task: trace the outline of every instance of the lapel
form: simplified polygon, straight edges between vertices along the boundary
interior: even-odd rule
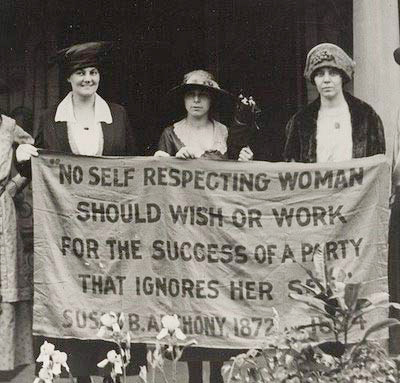
[[[357,158],[362,157],[366,155],[365,153],[367,134],[365,127],[363,123],[364,114],[362,110],[359,106],[358,99],[347,93],[343,93],[348,104],[351,117],[352,133],[353,148],[352,150],[353,158]]]
[[[103,147],[103,151],[102,155],[107,156],[113,155],[114,151],[114,141],[115,137],[113,133],[114,133],[114,128],[113,123],[109,124],[104,123],[106,122],[101,122],[101,125],[103,134],[104,142]]]
[[[51,146],[56,147],[57,147],[59,151],[66,153],[72,153],[72,150],[69,143],[67,123],[63,121],[54,122],[54,118],[52,122],[55,134],[55,138],[56,142]]]
[[[318,113],[320,106],[320,98],[318,98],[307,106],[300,122],[300,126],[302,131],[301,143],[302,149],[302,161],[307,162],[316,162],[316,153],[317,141],[316,143],[317,123]]]

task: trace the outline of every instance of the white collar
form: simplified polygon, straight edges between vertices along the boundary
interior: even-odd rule
[[[73,111],[72,92],[69,92],[67,96],[61,101],[57,108],[55,118],[55,122],[61,121],[66,122],[77,122]],[[95,123],[104,122],[108,124],[112,124],[112,117],[110,109],[106,101],[100,96],[96,92],[95,97]]]

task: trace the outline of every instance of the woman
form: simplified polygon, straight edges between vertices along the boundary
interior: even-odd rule
[[[311,81],[317,88],[319,95],[318,99],[311,103],[303,110],[295,114],[288,123],[286,129],[287,134],[284,155],[285,161],[308,162],[319,162],[342,161],[385,153],[385,144],[384,131],[381,119],[370,105],[343,91],[343,85],[352,79],[355,63],[340,47],[329,43],[322,43],[311,49],[307,56],[306,65],[304,74],[307,80]]]
[[[96,93],[100,82],[100,69],[110,49],[110,44],[102,42],[91,42],[72,46],[59,52],[58,61],[71,87],[71,91],[57,106],[48,110],[41,116],[37,133],[35,139],[35,147],[31,145],[20,145],[17,150],[17,160],[20,162],[29,160],[32,155],[37,155],[37,147],[68,153],[97,156],[120,156],[137,154],[126,111],[122,106],[107,102]],[[108,342],[92,341],[50,339],[50,343],[56,343],[56,348],[68,353],[71,372],[74,376],[78,376],[78,383],[86,383],[91,381],[88,375],[97,373],[97,364],[102,356],[106,354],[111,348]],[[144,345],[136,345],[131,348],[134,353],[132,360],[137,363],[136,367],[146,364],[145,357],[146,352]],[[42,344],[43,338],[37,343]]]
[[[0,115],[0,244],[0,337],[1,341],[0,356],[0,371],[12,370],[19,366],[33,362],[32,337],[32,279],[30,263],[23,251],[23,245],[17,231],[17,218],[13,198],[27,183],[27,179],[17,175],[12,180],[10,176],[15,144],[33,144],[33,138],[16,124],[14,120],[4,115]]]
[[[170,98],[176,98],[183,99],[186,112],[186,116],[181,120],[172,125],[165,128],[160,139],[158,149],[154,156],[174,156],[185,159],[197,158],[218,159],[228,159],[228,153],[227,143],[228,137],[228,131],[227,127],[213,118],[213,110],[217,107],[213,104],[227,102],[233,102],[233,96],[219,87],[212,74],[203,70],[196,70],[186,74],[182,84],[172,89],[169,93]],[[239,161],[247,161],[253,159],[253,153],[249,146],[241,148],[238,158]],[[247,105],[249,109],[254,109],[255,104],[251,97],[249,100],[242,98],[242,105]]]
[[[232,95],[219,87],[212,74],[203,70],[196,70],[186,74],[182,84],[172,89],[169,93],[170,98],[182,100],[187,114],[183,119],[164,129],[159,142],[158,150],[154,155],[166,157],[173,156],[183,159],[193,159],[197,158],[210,159],[227,159],[229,150],[227,146],[228,138],[228,128],[213,118],[216,107],[225,103],[233,103],[234,99]],[[189,383],[202,383],[202,360],[210,360],[210,383],[224,383],[221,373],[222,363],[241,351],[220,349],[202,348],[188,350],[182,357],[188,361]],[[252,121],[251,111],[255,111],[255,103],[250,96],[249,100],[241,97],[241,105],[238,109],[234,121],[240,125],[243,138],[243,128],[246,124],[242,121],[244,116],[249,116]],[[240,151],[237,160],[242,161],[248,161],[253,159],[253,153],[249,146],[245,146]],[[249,132],[252,129],[248,127]]]

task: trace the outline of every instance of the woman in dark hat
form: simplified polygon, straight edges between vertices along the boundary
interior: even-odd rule
[[[25,164],[33,156],[37,155],[36,147],[74,154],[98,156],[121,156],[137,154],[134,140],[125,109],[117,104],[106,102],[97,92],[100,81],[100,71],[110,51],[110,43],[100,42],[91,42],[72,46],[59,52],[57,60],[67,80],[70,84],[71,90],[65,98],[57,105],[44,112],[40,117],[38,130],[35,136],[35,146],[29,145],[20,145],[17,150],[17,160],[25,165],[19,167],[26,175],[31,167]],[[98,341],[84,341],[73,339],[50,339],[49,341],[56,344],[56,348],[68,353],[69,357],[68,361],[72,374],[78,377],[78,383],[84,383],[91,382],[89,374],[97,374],[97,364],[101,359],[112,347],[110,343]],[[133,355],[132,359],[137,366],[146,364],[146,352],[144,344],[132,346]],[[38,346],[42,343],[44,339],[39,339]]]
[[[220,88],[212,74],[204,70],[196,70],[186,74],[182,84],[174,88],[170,91],[168,96],[174,99],[183,100],[186,113],[185,117],[172,125],[165,128],[160,139],[156,156],[174,156],[185,159],[196,158],[219,159],[228,159],[228,153],[227,143],[228,137],[228,131],[227,127],[213,118],[213,112],[218,105],[234,103],[234,96]],[[241,149],[237,159],[240,161],[247,161],[253,159],[253,153],[248,145]],[[254,109],[255,104],[251,97],[249,100],[242,99],[242,104],[246,103],[249,109]]]
[[[40,117],[38,130],[35,136],[35,146],[62,152],[86,155],[106,155],[113,156],[132,155],[136,154],[135,141],[132,136],[132,131],[129,125],[127,113],[121,105],[106,102],[97,92],[100,81],[100,70],[110,51],[110,43],[100,42],[91,42],[89,43],[79,44],[63,50],[58,53],[58,60],[60,67],[71,87],[71,91],[59,104],[48,110]],[[37,152],[32,148],[24,145],[18,148],[17,154],[21,160],[29,159],[31,155]]]
[[[307,56],[304,76],[317,87],[319,98],[294,115],[288,123],[286,129],[286,141],[284,155],[285,161],[308,162],[321,162],[342,161],[385,153],[385,144],[384,131],[381,119],[371,106],[355,97],[343,91],[343,85],[352,79],[355,63],[340,47],[329,43],[322,43],[311,49]]]

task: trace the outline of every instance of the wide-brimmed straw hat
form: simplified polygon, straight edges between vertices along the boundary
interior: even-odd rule
[[[307,56],[304,74],[305,78],[312,82],[314,78],[314,72],[321,67],[332,67],[338,69],[345,75],[345,82],[350,81],[353,76],[355,66],[355,62],[349,57],[343,49],[334,44],[328,43],[323,43],[316,46],[310,50]]]
[[[234,97],[231,93],[223,89],[222,90],[212,74],[204,70],[195,70],[185,74],[182,84],[179,85],[169,90],[168,94],[172,97],[182,97],[184,94],[186,92],[193,89],[201,89],[209,91],[213,97],[219,100],[225,99],[223,100],[233,101]]]
[[[63,49],[57,52],[56,56],[51,60],[58,63],[67,77],[77,70],[89,67],[94,67],[98,68],[102,66],[110,55],[112,44],[111,42],[103,41],[99,41],[95,42],[88,42],[74,45]]]

